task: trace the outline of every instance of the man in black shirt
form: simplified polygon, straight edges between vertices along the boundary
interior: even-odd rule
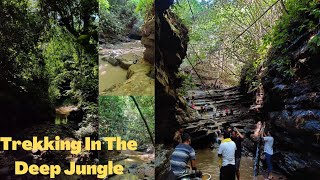
[[[237,180],[240,180],[240,169],[239,171],[240,165],[241,155],[242,147],[241,143],[244,139],[244,136],[236,129],[238,128],[234,128],[231,134],[231,140],[235,142],[237,149],[235,153],[235,160],[236,174]]]

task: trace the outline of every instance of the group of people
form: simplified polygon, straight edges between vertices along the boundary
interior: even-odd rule
[[[272,174],[273,166],[272,164],[273,148],[274,141],[273,134],[270,130],[271,129],[266,129],[266,125],[260,121],[256,124],[256,130],[255,128],[254,134],[251,135],[251,138],[255,140],[256,150],[254,164],[254,174],[255,180],[258,175],[259,169],[259,163],[260,159],[265,160],[265,162],[267,166],[267,179],[271,179],[273,178]],[[264,155],[260,156],[260,146],[263,142],[264,144],[263,154]]]
[[[244,135],[243,135],[239,132],[237,128],[231,128],[231,127],[226,130],[224,130],[223,135],[223,140],[222,140],[218,150],[218,155],[220,159],[220,179],[223,180],[234,180],[236,175],[238,180],[240,179],[240,168],[241,154],[242,146],[241,144],[244,139]]]
[[[200,112],[201,114],[207,112],[208,112],[209,108],[209,105],[207,104],[203,105],[200,107]]]
[[[185,98],[188,104],[188,106],[192,108],[193,109],[195,109],[194,98],[195,100],[195,94],[194,91],[191,97],[187,97]]]
[[[233,127],[229,127],[221,132],[222,139],[218,149],[218,153],[220,168],[220,180],[236,180],[234,179],[240,180],[240,165],[242,150],[242,141],[244,140],[245,136],[239,132],[237,128]],[[196,165],[196,155],[195,151],[191,146],[191,138],[189,134],[184,132],[183,128],[179,128],[174,137],[175,144],[175,148],[170,160],[171,167],[171,171],[176,179],[178,179],[185,174],[190,174],[196,177],[201,177],[201,171],[197,170]],[[265,125],[258,125],[262,122],[258,122],[257,126],[258,132],[257,129],[252,136],[264,142],[264,151],[263,155],[265,159],[267,166],[268,173],[265,179],[271,179],[273,178],[271,174],[273,169],[271,160],[273,153],[273,145],[274,139],[270,130],[265,130]],[[191,166],[188,165],[189,160],[191,162]],[[255,170],[254,174],[255,178],[257,174]],[[258,152],[255,156],[259,156]]]
[[[217,110],[215,116],[217,117],[221,117],[226,116],[233,115],[234,112],[233,109],[230,109],[226,107],[224,110]]]

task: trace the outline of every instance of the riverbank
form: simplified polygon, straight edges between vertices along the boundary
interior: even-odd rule
[[[154,95],[154,83],[153,64],[148,63],[144,58],[143,52],[144,54],[145,49],[140,40],[132,40],[128,42],[121,42],[114,44],[104,44],[100,45],[99,58],[99,94],[102,95]]]

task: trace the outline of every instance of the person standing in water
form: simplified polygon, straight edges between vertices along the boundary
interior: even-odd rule
[[[241,144],[244,139],[244,136],[239,132],[237,128],[234,127],[232,133],[231,140],[235,142],[237,149],[235,153],[235,162],[236,174],[237,180],[240,180],[240,170],[239,172],[240,166],[241,156],[242,146]]]
[[[259,173],[259,167],[260,155],[260,151],[262,140],[262,133],[265,126],[265,124],[262,125],[261,121],[258,121],[256,125],[256,130],[255,128],[254,134],[251,135],[251,138],[255,141],[256,151],[254,161],[254,168],[253,166],[254,172],[254,179],[257,179],[257,177]]]
[[[274,177],[271,174],[273,169],[272,162],[273,149],[274,137],[273,139],[272,134],[269,129],[267,132],[268,133],[263,133],[264,149],[265,157],[268,170],[268,175],[267,173],[268,179],[272,179]]]
[[[230,132],[227,130],[225,130],[223,135],[224,137],[224,141],[223,139],[219,147],[218,153],[219,159],[220,157],[220,163],[222,160],[220,171],[220,180],[235,180],[235,152],[237,149],[236,145],[230,138]]]

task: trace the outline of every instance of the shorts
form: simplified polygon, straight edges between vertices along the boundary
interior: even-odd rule
[[[237,158],[236,156],[235,161],[235,167],[236,171],[239,171],[240,167],[240,165],[241,157]]]

